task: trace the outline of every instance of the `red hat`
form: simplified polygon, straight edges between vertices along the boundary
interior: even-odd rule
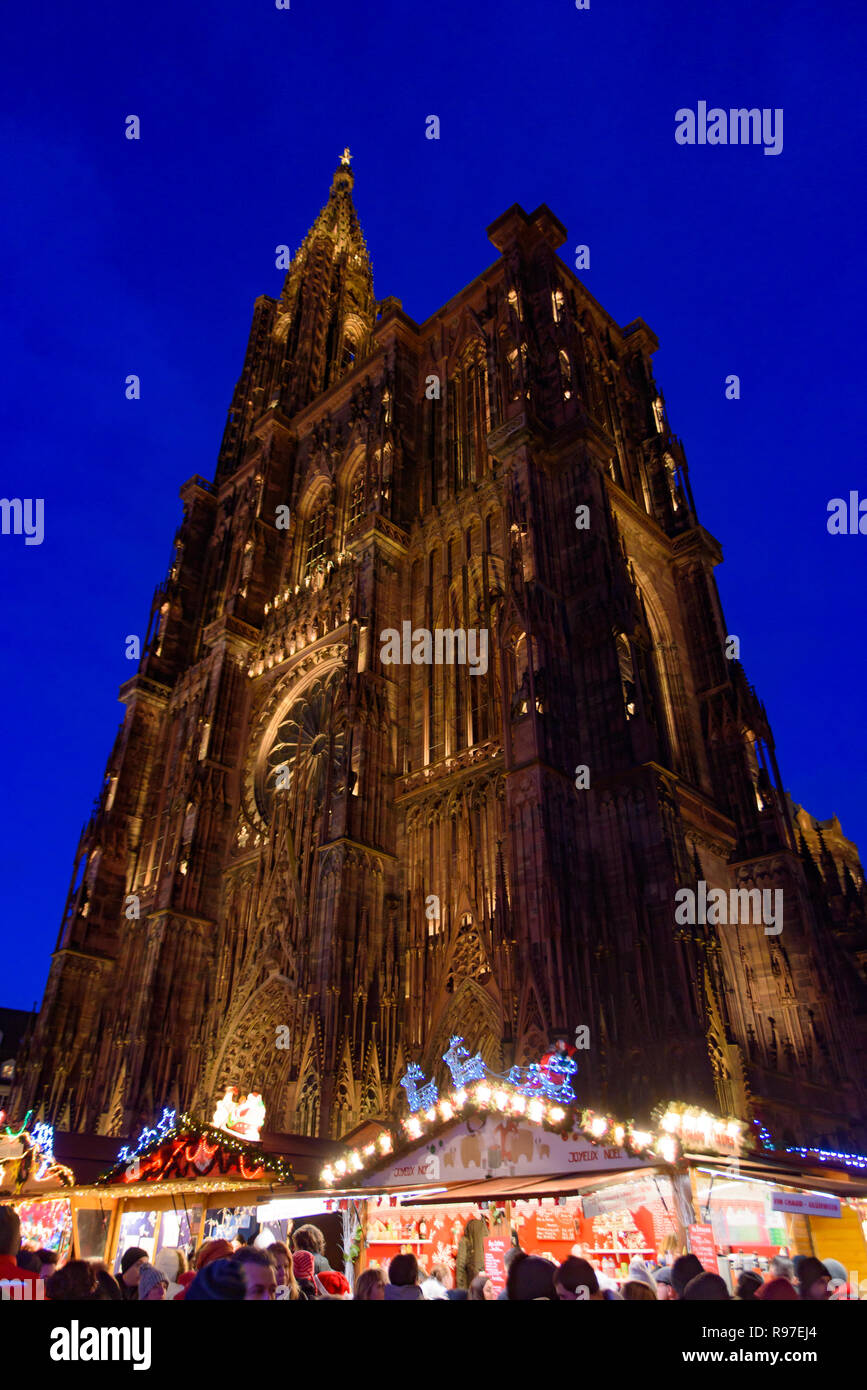
[[[345,1276],[337,1271],[324,1271],[319,1274],[318,1278],[327,1293],[340,1296],[344,1295],[350,1291],[349,1283]]]
[[[766,1301],[798,1301],[798,1293],[789,1280],[780,1277],[771,1280],[763,1285],[756,1294],[756,1298]]]
[[[301,1279],[312,1280],[315,1272],[315,1267],[313,1255],[307,1251],[295,1251],[293,1255],[293,1269],[296,1279]]]
[[[196,1270],[199,1271],[203,1269],[210,1263],[217,1259],[228,1258],[233,1254],[233,1247],[229,1241],[220,1239],[207,1242],[201,1247],[196,1259]]]

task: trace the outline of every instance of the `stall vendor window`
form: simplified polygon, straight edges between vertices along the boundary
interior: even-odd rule
[[[60,1264],[71,1254],[72,1234],[71,1204],[68,1198],[44,1199],[22,1202],[17,1208],[21,1226],[21,1248],[32,1250],[47,1249],[58,1252]]]
[[[150,1261],[154,1256],[155,1235],[158,1215],[155,1211],[124,1212],[121,1219],[114,1273],[119,1274],[122,1254],[130,1247],[139,1247],[145,1251]]]
[[[201,1207],[191,1207],[186,1209],[167,1211],[162,1212],[157,1243],[158,1250],[168,1247],[181,1248],[185,1253],[190,1254],[190,1247],[197,1243],[202,1213]]]
[[[76,1216],[79,1258],[101,1260],[105,1258],[106,1246],[109,1231],[111,1214],[109,1209],[91,1209],[78,1207]]]
[[[206,1216],[204,1231],[204,1240],[220,1239],[234,1240],[240,1235],[244,1238],[257,1226],[257,1207],[244,1207],[209,1209]]]

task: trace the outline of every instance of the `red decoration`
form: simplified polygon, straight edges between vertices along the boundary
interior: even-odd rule
[[[138,1157],[111,1174],[107,1180],[111,1183],[159,1182],[175,1179],[195,1179],[211,1175],[236,1174],[246,1180],[259,1180],[265,1175],[265,1167],[260,1163],[249,1163],[245,1155],[234,1152],[218,1144],[210,1145],[202,1135],[197,1141],[183,1138],[168,1139],[152,1152]]]

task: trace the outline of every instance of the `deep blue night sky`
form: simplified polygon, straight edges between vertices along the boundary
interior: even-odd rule
[[[48,2],[7,12],[2,67],[2,496],[45,498],[45,543],[0,535],[0,697],[4,750],[0,889],[3,935],[0,1005],[27,1007],[41,995],[81,828],[98,791],[121,711],[116,689],[135,669],[124,657],[125,635],[144,632],[152,591],[165,572],[181,510],[177,489],[193,472],[212,477],[227,409],[241,367],[255,295],[280,293],[274,248],[285,241],[295,251],[326,197],[338,154],[347,143],[354,154],[355,198],[373,262],[377,295],[398,294],[408,314],[421,322],[497,257],[484,230],[507,206],[549,204],[576,243],[590,244],[591,266],[580,278],[621,325],[641,315],[661,340],[655,366],[674,430],[684,439],[700,518],[725,548],[719,579],[729,630],[741,636],[743,665],[769,710],[786,787],[817,816],[839,814],[845,832],[867,851],[863,719],[865,537],[827,535],[827,500],[867,486],[863,464],[867,403],[863,382],[864,5],[735,2],[720,6],[597,0],[583,13],[569,0],[421,5],[292,0],[289,12],[261,0],[69,6]],[[681,147],[674,142],[674,111],[704,100],[713,105],[784,108],[784,150],[775,158],[756,147]],[[126,374],[141,375],[142,400],[124,400]],[[724,400],[726,374],[741,376],[741,400]],[[125,116],[141,117],[141,142],[124,139]],[[427,115],[440,116],[442,139],[425,140]]]

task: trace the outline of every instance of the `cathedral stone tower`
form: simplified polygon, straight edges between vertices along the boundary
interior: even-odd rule
[[[836,896],[794,822],[779,777],[767,715],[730,651],[714,575],[721,548],[699,522],[683,452],[651,369],[657,339],[641,319],[620,329],[555,253],[567,234],[549,210],[512,207],[488,229],[498,260],[421,326],[393,298],[377,303],[345,153],[325,205],[289,267],[281,299],[259,298],[213,481],[195,475],[181,489],[184,510],[169,574],[155,596],[139,671],[120,691],[126,710],[96,811],[83,834],[41,1014],[24,1056],[17,1102],[68,1128],[127,1134],[165,1103],[209,1112],[225,1084],[263,1092],[270,1129],[337,1135],[400,1106],[400,1077],[411,1060],[433,1073],[452,1033],[498,1068],[539,1057],[553,1034],[590,1030],[577,1082],[586,1103],[639,1117],[670,1096],[766,1122],[782,1139],[853,1142],[863,1118],[863,983],[852,941],[864,943],[865,885],[856,855]],[[675,893],[697,886],[783,890],[784,928],[676,922]],[[485,663],[383,661],[383,633],[407,630],[485,635]]]

